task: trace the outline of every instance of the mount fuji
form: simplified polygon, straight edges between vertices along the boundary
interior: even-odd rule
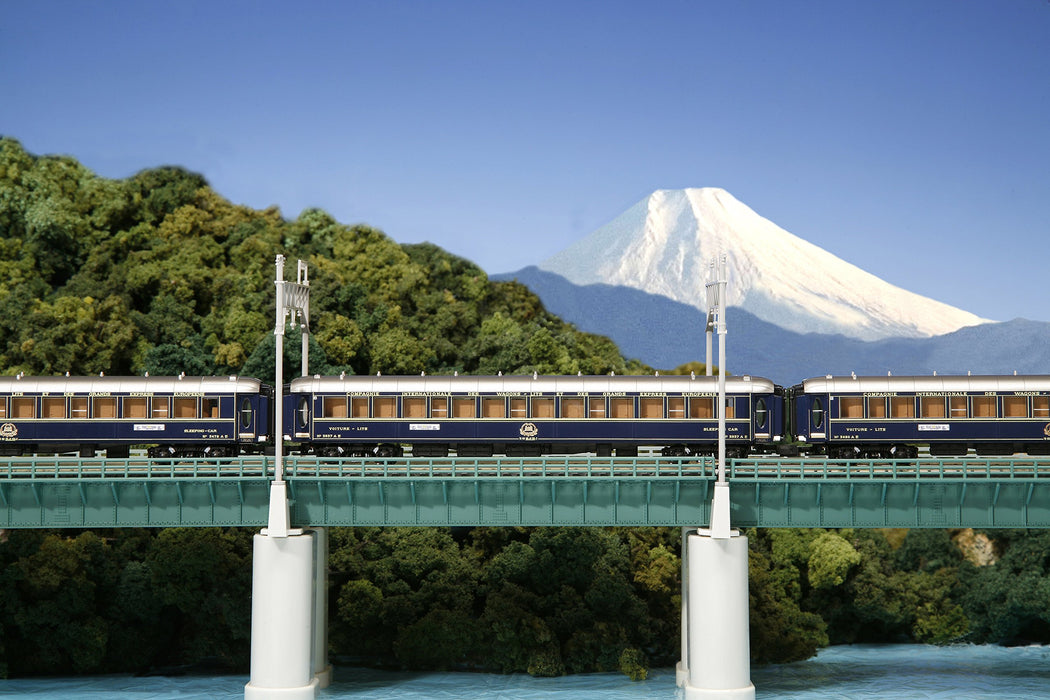
[[[704,358],[709,263],[723,253],[728,264],[728,371],[766,376],[784,384],[827,374],[884,374],[1047,373],[1050,369],[1050,324],[1017,319],[1001,324],[896,287],[776,226],[721,189],[659,190],[608,224],[536,266],[492,277],[517,280],[537,294],[549,310],[583,330],[611,337],[625,354],[662,370]]]
[[[658,190],[608,224],[540,264],[539,269],[560,275],[576,285],[603,284],[629,287],[707,310],[705,285],[709,280],[708,263],[723,253],[729,269],[728,306],[743,309],[758,318],[794,332],[838,334],[867,341],[895,337],[929,337],[988,322],[978,316],[891,285],[788,232],[759,215],[721,188]]]

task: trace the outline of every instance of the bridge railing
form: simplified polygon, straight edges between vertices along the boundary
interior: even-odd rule
[[[500,479],[712,479],[715,475],[714,458],[675,458],[654,456],[622,457],[571,456],[464,458],[322,458],[292,455],[285,459],[285,479],[445,479],[449,478]],[[729,481],[769,480],[788,481],[806,480],[1025,479],[1050,479],[1050,458],[925,458],[891,461],[876,459],[858,460],[759,457],[729,461]],[[91,480],[96,479],[256,479],[273,477],[273,458],[259,455],[219,459],[153,459],[142,456],[110,459],[67,456],[12,457],[0,459],[0,480],[43,479]]]
[[[760,458],[731,461],[729,479],[840,479],[873,480],[954,479],[1027,479],[1042,478],[1050,480],[1050,461],[1046,458],[1016,457],[965,457],[961,458],[922,458],[910,460],[860,459],[849,460],[812,458],[796,459],[770,459]]]
[[[0,459],[0,479],[16,480],[23,479],[65,479],[80,480],[105,479],[162,479],[217,478],[234,479],[266,476],[272,472],[272,461],[256,456],[249,456],[219,460],[211,459],[154,459],[143,456],[124,458],[85,458],[66,456],[33,456]]]

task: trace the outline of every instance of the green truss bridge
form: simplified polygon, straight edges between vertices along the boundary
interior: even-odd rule
[[[424,526],[573,525],[596,526],[707,526],[715,474],[713,461],[655,457],[619,458],[580,457],[336,460],[290,456],[284,462],[295,526],[420,525]],[[923,527],[1050,528],[1050,459],[964,458],[899,461],[758,458],[729,462],[732,526],[737,527]],[[198,526],[266,526],[273,459],[264,457],[213,460],[87,459],[72,457],[25,457],[0,460],[0,528],[89,528]]]

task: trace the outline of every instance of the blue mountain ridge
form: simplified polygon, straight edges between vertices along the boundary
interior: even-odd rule
[[[766,377],[788,386],[808,377],[855,373],[859,375],[958,374],[1050,374],[1050,323],[1019,319],[964,328],[949,334],[927,338],[904,338],[864,341],[840,335],[802,334],[786,330],[733,306],[727,309],[727,371]],[[585,331],[606,336],[616,342],[625,356],[636,358],[658,369],[670,369],[691,361],[706,360],[706,314],[689,305],[631,288],[603,284],[575,285],[561,276],[530,266],[518,271],[490,276],[495,280],[517,280],[538,295],[548,310]]]

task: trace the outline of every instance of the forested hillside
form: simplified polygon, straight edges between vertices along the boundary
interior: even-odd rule
[[[311,371],[359,373],[634,373],[650,370],[624,358],[609,339],[580,332],[547,312],[533,294],[517,283],[490,281],[478,267],[429,244],[400,246],[373,228],[343,225],[315,209],[287,222],[276,209],[258,211],[229,203],[199,176],[174,167],[148,170],[121,181],[99,178],[69,157],[33,157],[10,137],[0,141],[0,374],[245,374],[273,381],[274,254],[308,260],[311,285]],[[469,668],[542,675],[616,669],[640,679],[650,665],[673,665],[679,656],[680,532],[677,528],[430,528],[356,528],[331,531],[331,654],[345,661],[416,668]],[[136,671],[206,661],[214,667],[246,672],[249,648],[251,530],[172,529],[103,531],[0,531],[0,674]],[[901,531],[751,530],[751,651],[756,663],[805,659],[826,643],[863,641],[1050,641],[1050,534]],[[298,372],[297,342],[288,342],[287,377]],[[975,542],[985,543],[986,557],[966,560]]]
[[[490,281],[481,269],[430,244],[400,246],[375,228],[343,225],[321,210],[307,210],[290,222],[276,209],[260,211],[232,204],[213,191],[201,176],[173,167],[148,170],[123,180],[100,179],[70,157],[33,157],[11,138],[0,139],[0,372],[96,374],[245,374],[265,379],[273,375],[274,261],[277,252],[308,261],[311,287],[311,372],[384,373],[476,373],[623,373],[641,368],[626,362],[608,338],[581,333],[544,310],[538,299],[520,284]]]

